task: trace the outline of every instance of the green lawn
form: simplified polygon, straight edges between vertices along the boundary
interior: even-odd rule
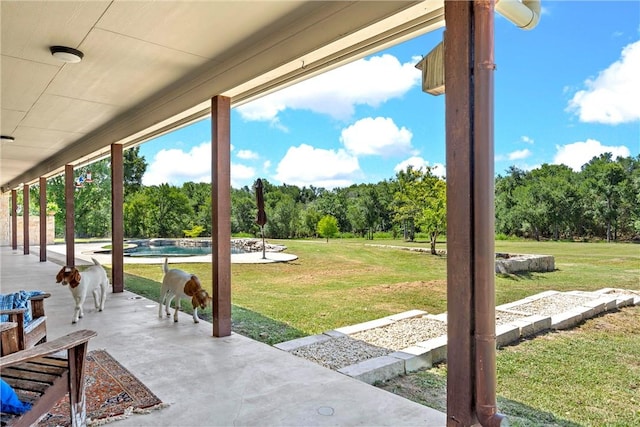
[[[318,333],[334,328],[361,322],[412,309],[421,309],[431,313],[446,312],[446,257],[395,249],[370,246],[369,243],[402,246],[419,246],[428,247],[428,243],[406,243],[401,241],[345,239],[326,242],[322,240],[279,241],[271,242],[286,245],[289,252],[299,256],[299,260],[288,263],[262,264],[233,264],[232,269],[232,301],[234,305],[286,324],[306,335]],[[541,243],[498,241],[496,247],[497,252],[550,254],[556,257],[556,271],[551,273],[537,273],[496,277],[496,301],[499,305],[547,290],[593,290],[611,286],[640,290],[640,246],[631,244]],[[162,267],[137,264],[125,264],[126,273],[159,282],[162,277]],[[205,287],[211,288],[211,267],[207,264],[176,264],[172,267],[185,269],[199,275]],[[153,298],[156,283],[148,283],[140,292]],[[127,288],[133,290],[139,286],[132,277],[126,279]]]
[[[428,247],[428,242],[410,243],[394,240],[343,239],[326,242],[322,240],[269,241],[288,246],[287,252],[297,254],[300,259],[289,263],[265,264],[233,264],[232,269],[233,331],[272,344],[413,309],[421,309],[431,313],[446,312],[446,257],[389,248],[374,247],[369,244],[421,247]],[[640,352],[637,326],[640,322],[640,310],[634,308],[624,324],[636,325],[636,329],[611,329],[605,334],[591,329],[584,340],[559,338],[558,334],[549,334],[498,352],[498,378],[501,409],[515,417],[517,425],[629,425],[628,420],[638,421],[639,400],[630,399],[625,387],[636,397],[640,383]],[[547,290],[594,290],[606,287],[623,288],[640,291],[640,245],[629,244],[508,241],[496,241],[496,252],[555,255],[556,271],[548,273],[532,273],[496,277],[496,303],[502,304]],[[126,289],[157,300],[162,271],[159,265],[125,264]],[[172,264],[198,275],[205,286],[211,289],[211,266],[207,264]],[[427,395],[435,383],[442,382],[437,371],[422,373],[429,376],[416,389]],[[584,411],[601,414],[591,420],[584,415]],[[622,407],[608,403],[623,398]],[[601,359],[589,360],[585,355],[598,355]],[[587,390],[588,394],[578,395],[577,390]],[[622,353],[631,361],[619,360]],[[627,418],[617,416],[626,412]],[[204,315],[211,316],[209,308]]]

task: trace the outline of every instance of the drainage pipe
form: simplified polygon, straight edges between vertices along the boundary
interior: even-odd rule
[[[531,30],[538,24],[540,17],[540,11],[541,9],[540,0],[496,0],[495,10],[510,21],[522,29]]]
[[[497,413],[496,396],[496,344],[495,321],[495,261],[494,238],[495,219],[494,196],[494,74],[496,66],[494,60],[494,0],[475,0],[473,14],[474,50],[473,65],[474,69],[473,100],[473,193],[475,210],[474,217],[474,258],[475,266],[473,270],[475,287],[474,309],[475,313],[475,408],[477,419],[483,427],[500,426],[504,416]]]

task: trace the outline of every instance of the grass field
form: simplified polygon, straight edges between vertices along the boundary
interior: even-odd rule
[[[414,246],[429,247],[427,242],[410,243],[388,240],[343,239],[326,242],[321,240],[271,241],[288,247],[287,252],[300,256],[295,262],[274,264],[233,264],[232,269],[233,331],[272,344],[413,309],[420,309],[434,314],[446,311],[446,257],[370,245]],[[596,328],[586,329],[584,342],[577,339],[562,339],[561,335],[549,334],[498,352],[498,373],[500,401],[504,411],[514,417],[513,425],[640,425],[638,390],[640,386],[640,342],[638,335],[640,309],[628,310],[624,323],[608,327],[604,333]],[[622,288],[640,291],[640,245],[629,244],[506,241],[497,241],[496,252],[555,255],[556,271],[548,273],[531,273],[496,277],[496,303],[502,304],[547,290],[594,290],[606,287]],[[158,265],[125,264],[126,289],[157,300],[162,272]],[[439,374],[445,367],[423,372],[425,376],[418,390],[425,395],[434,392],[444,379]],[[211,287],[211,266],[207,264],[172,264],[199,275],[205,287]],[[589,396],[573,399],[577,390],[589,390]],[[617,399],[623,399],[622,407],[606,403]],[[605,357],[591,362],[586,356],[591,354]],[[601,414],[592,419],[585,417],[584,412]],[[608,387],[614,378],[617,384],[612,388]],[[408,393],[407,397],[415,399],[415,394]]]

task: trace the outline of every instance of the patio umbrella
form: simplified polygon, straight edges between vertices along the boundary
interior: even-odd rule
[[[261,179],[257,179],[255,185],[256,202],[258,210],[257,214],[256,223],[261,227],[261,231],[263,243],[263,259],[266,259],[265,248],[264,230],[264,226],[267,222],[267,218],[266,213],[264,209],[264,205],[263,186]]]

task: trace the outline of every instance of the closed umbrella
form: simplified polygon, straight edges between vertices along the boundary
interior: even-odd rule
[[[257,214],[256,223],[261,227],[261,231],[263,244],[263,259],[266,259],[265,249],[264,226],[267,222],[267,218],[266,213],[264,209],[264,204],[263,185],[261,179],[257,179],[255,185],[256,202],[258,211]]]

